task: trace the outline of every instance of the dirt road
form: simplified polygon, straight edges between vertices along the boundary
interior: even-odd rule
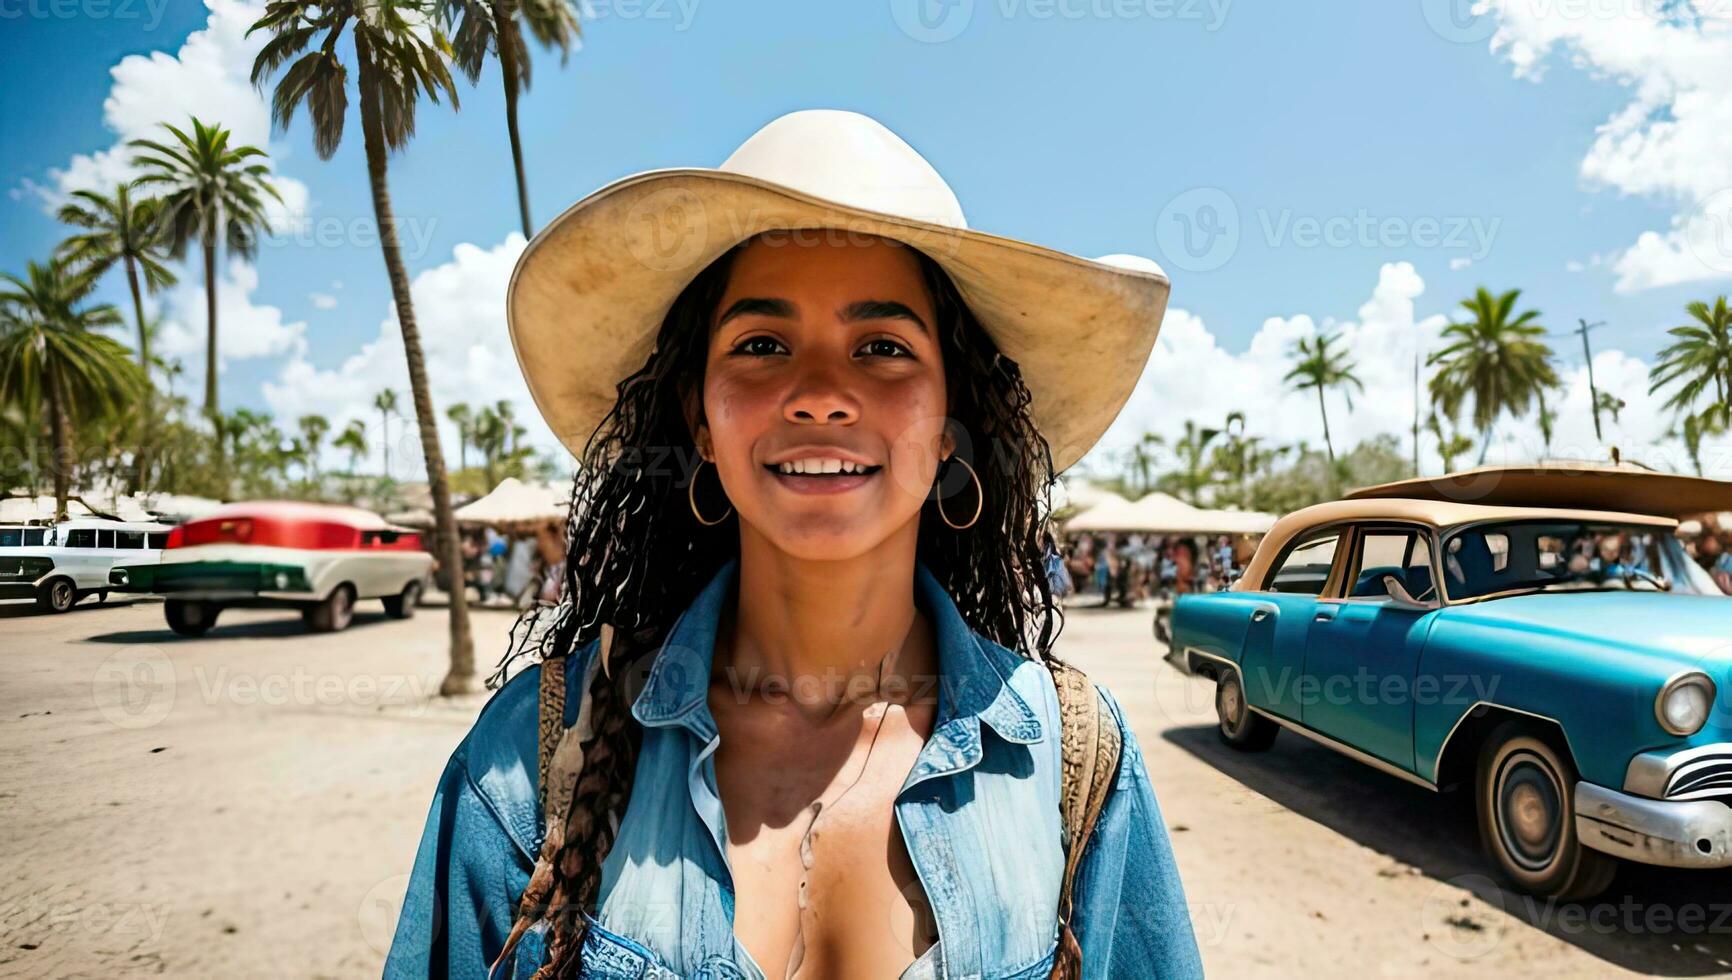
[[[233,611],[202,641],[181,641],[165,629],[158,604],[114,604],[50,618],[10,605],[0,612],[0,976],[377,976],[433,784],[483,699],[445,702],[430,698],[443,672],[444,634],[441,609],[399,623],[370,609],[343,635],[308,637],[293,614]],[[1214,740],[1210,688],[1163,665],[1150,638],[1149,613],[1072,608],[1060,650],[1114,690],[1134,721],[1177,852],[1206,965],[1213,976],[1601,976],[1628,971],[1695,976],[1732,971],[1732,875],[1626,870],[1606,903],[1548,907],[1501,891],[1489,878],[1462,807],[1285,734],[1266,755],[1241,756]],[[483,664],[501,651],[511,614],[484,610],[475,617]]]

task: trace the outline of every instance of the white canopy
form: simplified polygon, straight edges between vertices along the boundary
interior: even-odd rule
[[[1073,518],[1066,526],[1066,531],[1130,531],[1173,534],[1202,534],[1206,533],[1259,534],[1267,532],[1277,518],[1273,515],[1258,512],[1202,509],[1194,507],[1165,493],[1153,492],[1133,502],[1117,497],[1110,497]]]
[[[508,476],[488,494],[458,509],[455,515],[460,523],[494,526],[532,525],[565,521],[568,503],[559,491],[550,486],[524,483]]]

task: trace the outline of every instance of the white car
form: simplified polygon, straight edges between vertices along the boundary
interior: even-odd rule
[[[165,597],[165,616],[171,630],[194,637],[208,632],[223,609],[231,607],[286,607],[300,610],[309,629],[320,633],[347,628],[357,600],[380,599],[391,618],[407,618],[413,614],[433,562],[414,530],[391,525],[369,511],[351,507],[287,501],[236,503],[174,529],[159,562],[117,565],[109,575],[109,587],[118,591],[155,593]]]
[[[67,520],[48,528],[21,526],[0,528],[0,599],[34,598],[42,609],[56,613],[68,610],[81,599],[94,594],[105,600],[110,589],[110,570],[117,564],[145,565],[157,562],[173,527],[155,522],[126,522],[95,518]]]

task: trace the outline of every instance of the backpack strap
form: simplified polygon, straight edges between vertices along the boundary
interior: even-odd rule
[[[1060,937],[1051,977],[1055,980],[1078,980],[1081,976],[1081,949],[1071,926],[1074,881],[1089,839],[1116,778],[1122,750],[1123,735],[1101,693],[1082,670],[1055,660],[1048,664],[1054,679],[1060,709],[1062,774],[1061,801],[1066,859],[1058,906]]]

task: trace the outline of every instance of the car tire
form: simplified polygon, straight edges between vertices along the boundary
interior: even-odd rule
[[[347,628],[352,620],[355,597],[352,587],[345,584],[338,586],[322,601],[305,609],[302,617],[311,632],[337,632]]]
[[[382,601],[387,616],[394,619],[411,619],[419,602],[422,587],[420,581],[414,581],[407,584],[399,595],[385,597]]]
[[[1218,717],[1217,734],[1225,744],[1242,751],[1263,751],[1271,746],[1279,732],[1279,725],[1252,710],[1245,698],[1241,679],[1237,671],[1224,670],[1217,681],[1216,708]]]
[[[183,636],[195,637],[202,636],[213,627],[221,611],[220,606],[200,601],[173,599],[167,599],[164,604],[165,619],[169,627],[176,633]]]
[[[1616,858],[1583,846],[1576,833],[1573,793],[1578,775],[1569,757],[1531,725],[1511,721],[1496,728],[1481,746],[1475,783],[1475,808],[1482,845],[1490,858],[1517,888],[1545,899],[1570,900],[1590,899],[1609,888],[1619,866]]]
[[[38,591],[37,604],[39,608],[52,613],[63,613],[69,610],[77,603],[79,596],[74,583],[66,578],[55,578],[43,584]]]

